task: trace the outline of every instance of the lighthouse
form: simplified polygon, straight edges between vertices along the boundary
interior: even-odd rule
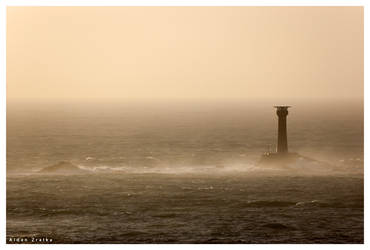
[[[281,105],[273,107],[276,108],[276,114],[278,117],[278,128],[277,145],[276,152],[270,152],[270,150],[262,155],[258,163],[259,166],[277,167],[281,167],[285,169],[297,170],[296,165],[297,162],[300,161],[307,163],[311,163],[320,164],[320,166],[323,166],[328,169],[332,169],[332,166],[326,163],[316,160],[312,158],[301,155],[295,152],[288,152],[287,129],[287,123],[288,109],[292,106]]]
[[[276,113],[278,117],[278,134],[277,149],[277,153],[280,154],[284,154],[288,152],[287,132],[287,124],[288,108],[290,108],[290,106],[274,106],[275,109],[276,107]]]
[[[278,124],[277,145],[276,152],[265,152],[262,156],[260,160],[259,164],[263,165],[267,165],[272,164],[275,166],[285,166],[296,161],[302,157],[298,153],[292,152],[288,152],[287,128],[287,123],[288,109],[292,106],[281,105],[273,107],[276,108],[276,114],[278,117]]]

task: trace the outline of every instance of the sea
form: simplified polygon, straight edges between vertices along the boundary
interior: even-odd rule
[[[261,165],[260,161],[262,154],[276,151],[277,126],[276,103],[268,101],[185,101],[138,102],[122,101],[51,102],[47,103],[7,102],[6,243],[74,243],[114,244],[137,243],[228,243],[232,244],[255,243],[353,243],[360,244],[364,242],[364,152],[363,101],[292,101],[287,120],[289,150],[315,161],[300,160],[287,166]],[[65,161],[80,171],[43,173],[42,170]]]

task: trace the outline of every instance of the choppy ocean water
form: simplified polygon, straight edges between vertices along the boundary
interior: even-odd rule
[[[257,164],[262,153],[274,146],[276,135],[276,115],[270,105],[243,104],[221,105],[161,105],[156,106],[110,105],[81,106],[67,105],[34,107],[21,105],[16,106],[8,105],[7,122],[7,238],[27,237],[52,238],[55,243],[363,243],[363,111],[361,105],[295,105],[288,116],[288,137],[290,150],[319,160],[325,164],[299,162],[287,169],[263,168]],[[66,161],[86,171],[82,174],[39,174],[38,170],[61,161]]]
[[[7,237],[47,237],[53,239],[55,243],[363,243],[363,179],[342,177],[267,177],[242,175],[236,176],[218,176],[150,174],[95,174],[88,176],[37,176],[9,177],[7,183]]]

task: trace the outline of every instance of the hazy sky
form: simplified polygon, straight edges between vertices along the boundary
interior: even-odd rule
[[[294,98],[311,99],[319,98],[336,99],[363,99],[363,7],[358,7],[7,7],[7,100],[74,100],[117,99],[121,100],[142,99],[258,99],[270,98],[282,100]]]

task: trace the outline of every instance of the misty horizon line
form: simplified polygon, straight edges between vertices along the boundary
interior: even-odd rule
[[[289,105],[293,103],[338,103],[336,102],[345,103],[360,103],[364,104],[364,96],[359,97],[351,97],[345,98],[341,97],[335,98],[322,98],[318,97],[312,98],[60,98],[56,99],[34,98],[6,98],[6,104],[37,103],[56,103],[54,104],[63,103],[121,103],[192,103],[270,103],[274,105]]]

